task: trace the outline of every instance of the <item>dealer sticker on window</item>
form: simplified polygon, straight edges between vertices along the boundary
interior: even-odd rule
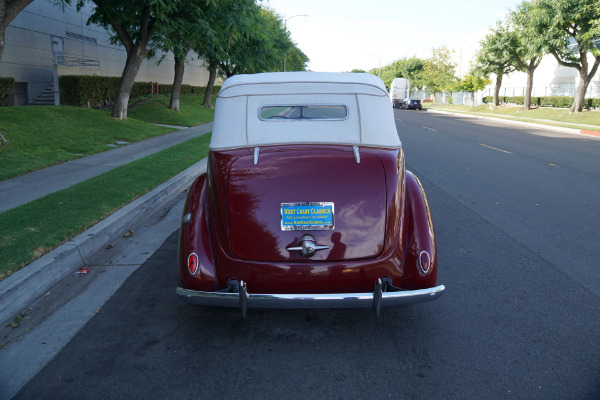
[[[296,230],[334,230],[334,202],[297,202],[295,203],[281,203],[281,228],[283,231]]]

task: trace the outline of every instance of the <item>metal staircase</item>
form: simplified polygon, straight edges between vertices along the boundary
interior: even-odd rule
[[[31,105],[53,105],[55,104],[54,95],[54,86],[55,85],[51,84],[45,88],[30,104]]]
[[[60,55],[55,56],[57,57],[53,57],[53,70],[54,82],[49,84],[29,105],[59,105],[59,100],[57,95],[55,98],[55,88],[59,89],[59,83],[58,67],[59,65],[71,67],[93,67],[100,68],[100,60],[89,59]]]

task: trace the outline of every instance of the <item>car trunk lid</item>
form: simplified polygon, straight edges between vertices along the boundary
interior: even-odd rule
[[[331,148],[315,147],[306,148],[290,147],[261,148],[256,164],[252,155],[237,158],[230,167],[228,183],[228,221],[232,253],[237,257],[244,260],[265,261],[336,261],[374,258],[382,252],[385,238],[386,190],[384,167],[378,158],[369,154],[360,154],[360,163],[353,152],[352,147],[332,146]],[[309,234],[312,244],[323,247],[307,257],[300,251],[290,249],[301,247]],[[292,215],[284,216],[286,210],[296,210]],[[294,223],[294,216],[299,227],[289,229]]]

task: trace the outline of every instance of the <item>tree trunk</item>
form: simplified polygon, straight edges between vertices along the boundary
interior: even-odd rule
[[[493,106],[494,108],[498,106],[499,104],[499,93],[501,88],[502,82],[502,75],[497,74],[496,77],[496,82],[494,90],[493,102]]]
[[[585,94],[588,86],[591,79],[584,73],[580,73],[580,80],[576,92],[573,104],[570,109],[570,113],[574,113],[582,112],[583,108],[583,103],[585,98]]]
[[[573,104],[570,109],[570,113],[575,113],[582,112],[585,95],[588,86],[598,69],[600,62],[600,56],[594,57],[594,63],[590,71],[587,56],[587,52],[582,52],[580,46],[579,58],[580,64],[564,62],[554,50],[552,53],[559,65],[567,67],[575,68],[579,71],[580,79]]]
[[[212,94],[216,77],[217,65],[214,63],[209,66],[209,78],[206,89],[203,104],[203,106],[210,108],[212,108],[211,100],[212,98]]]
[[[114,16],[109,13],[106,16],[111,26],[117,34],[127,53],[127,60],[120,80],[117,94],[111,115],[115,118],[120,119],[127,119],[127,111],[130,94],[138,72],[142,62],[146,56],[148,51],[146,47],[155,30],[154,22],[150,22],[152,11],[152,4],[146,4],[142,13],[137,33],[135,33],[136,41],[134,42],[130,34],[119,22]],[[102,0],[91,0],[98,7],[102,8],[104,5]]]
[[[182,83],[184,73],[185,61],[185,56],[182,60],[176,59],[174,69],[175,71],[173,85],[170,101],[170,108],[174,111],[179,112],[179,102]]]
[[[587,88],[593,77],[596,73],[598,69],[600,62],[600,57],[596,57],[595,61],[589,74],[587,70],[587,63],[582,63],[582,67],[579,72],[580,72],[580,79],[573,104],[570,109],[570,113],[577,113],[582,112],[585,95]]]
[[[531,109],[531,97],[533,86],[533,76],[537,65],[532,61],[527,69],[527,80],[524,101],[524,106],[522,107],[522,111],[527,111]]]
[[[33,0],[14,0],[10,1],[2,0],[0,3],[0,61],[2,58],[2,56],[5,45],[5,32],[8,26],[17,16],[23,9],[33,2]]]
[[[3,23],[0,23],[0,60],[2,59],[2,55],[5,45],[5,32],[6,28]]]
[[[115,118],[120,119],[127,119],[127,109],[131,91],[141,64],[146,54],[145,43],[142,48],[141,41],[137,42],[131,54],[128,54],[126,64],[121,77],[117,94],[111,115]]]

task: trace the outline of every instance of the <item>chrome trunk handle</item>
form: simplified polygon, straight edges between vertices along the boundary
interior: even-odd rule
[[[329,246],[317,245],[314,238],[309,235],[305,235],[300,238],[298,245],[286,248],[288,252],[296,251],[300,251],[303,257],[310,257],[316,253],[316,251],[325,250],[329,249]]]

